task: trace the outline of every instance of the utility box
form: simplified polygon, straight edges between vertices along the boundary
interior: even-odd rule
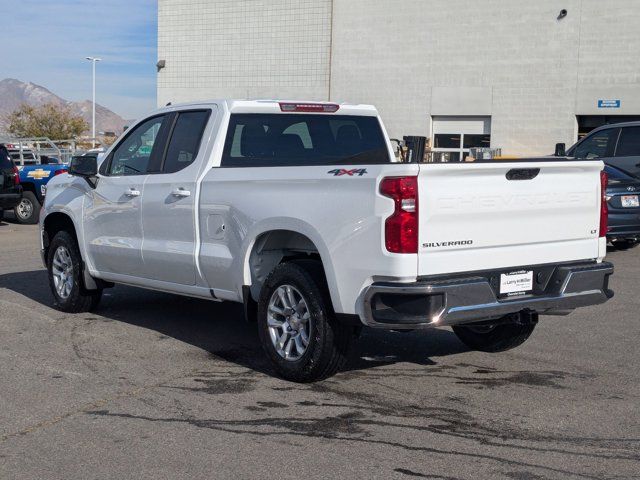
[[[426,137],[422,136],[403,136],[403,140],[406,146],[405,163],[422,163],[424,160],[425,149],[426,143]]]

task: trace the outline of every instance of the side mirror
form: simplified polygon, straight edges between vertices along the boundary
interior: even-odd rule
[[[70,163],[68,173],[71,175],[82,177],[87,181],[92,188],[95,188],[95,184],[91,181],[91,177],[95,177],[98,173],[97,156],[74,156]]]
[[[97,164],[97,156],[74,156],[70,163],[69,170],[69,174],[84,177],[89,177],[96,176],[98,171]]]
[[[555,146],[555,151],[554,156],[559,157],[565,157],[566,155],[566,147],[565,143],[557,143]]]

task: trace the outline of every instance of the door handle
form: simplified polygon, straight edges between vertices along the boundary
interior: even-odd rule
[[[171,192],[171,195],[178,197],[189,197],[191,194],[191,192],[181,187],[177,189],[176,189]]]
[[[131,187],[126,193],[125,191],[125,195],[129,197],[137,197],[141,195],[141,192],[133,187]]]

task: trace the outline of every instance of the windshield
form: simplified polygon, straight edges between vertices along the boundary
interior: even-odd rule
[[[318,114],[232,114],[230,121],[222,162],[222,166],[286,166],[356,164],[374,164],[387,163],[391,161],[383,133],[377,117],[367,116],[334,115]]]

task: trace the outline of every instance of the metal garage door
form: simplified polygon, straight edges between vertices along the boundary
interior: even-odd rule
[[[481,147],[489,147],[491,140],[491,117],[487,116],[477,117],[443,116],[434,116],[432,119],[432,150],[435,152],[443,152],[442,156],[448,161],[463,161],[470,148]]]

